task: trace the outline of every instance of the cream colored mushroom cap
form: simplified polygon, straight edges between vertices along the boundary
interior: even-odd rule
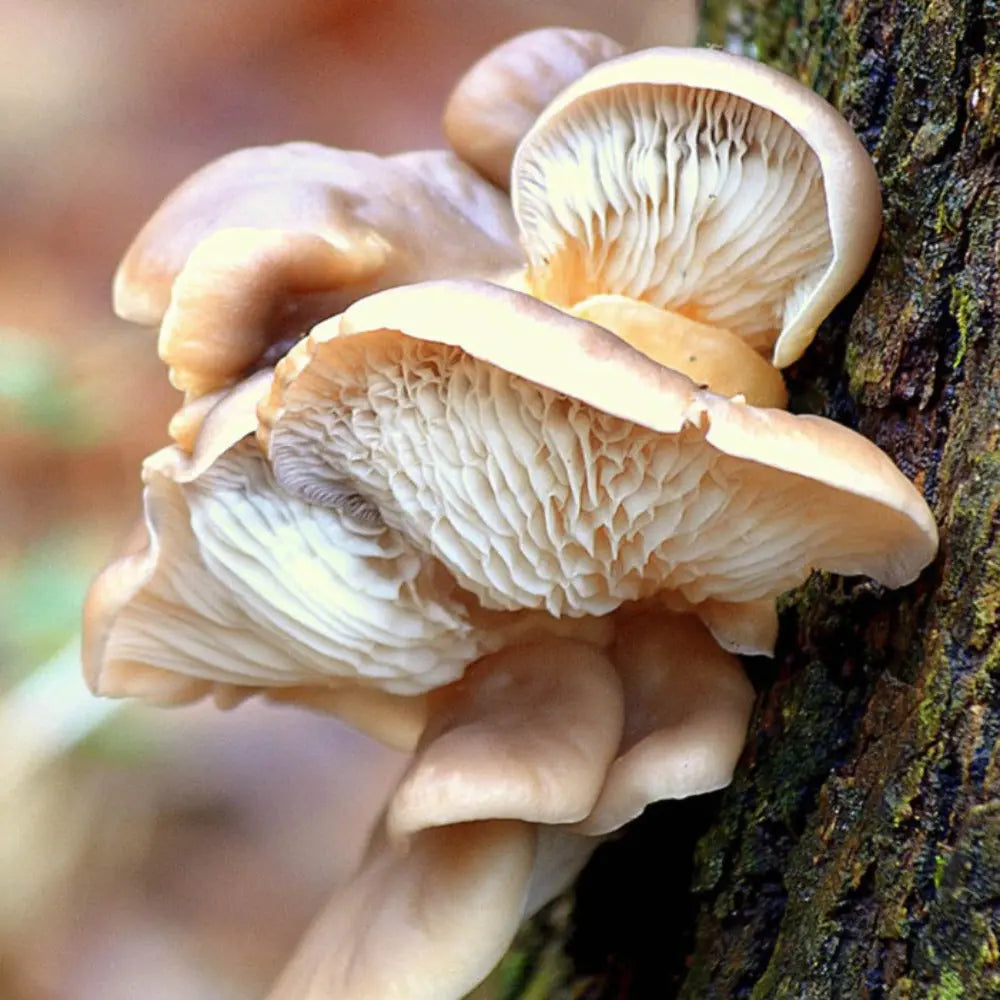
[[[436,150],[409,152],[387,157],[298,142],[239,150],[204,166],[176,188],[144,225],[125,254],[114,279],[114,308],[121,317],[141,324],[158,324],[167,310],[173,285],[195,248],[213,234],[232,229],[270,230],[275,244],[283,233],[293,253],[304,258],[305,291],[315,300],[323,285],[322,272],[325,267],[327,298],[336,305],[317,308],[314,300],[299,304],[316,323],[359,295],[400,282],[470,273],[489,275],[518,265],[521,257],[507,199],[450,152]],[[282,265],[273,248],[267,249],[265,280],[273,282]],[[227,265],[226,247],[217,247],[206,261],[216,273]],[[329,245],[325,260],[314,246],[295,237],[320,237]],[[188,284],[197,290],[198,273],[188,276]],[[237,277],[246,286],[254,275],[239,273]],[[246,263],[260,269],[257,253]],[[294,262],[283,265],[288,272],[299,266]],[[238,254],[231,266],[241,265]]]
[[[171,446],[152,456],[144,464],[146,526],[92,585],[85,606],[83,659],[86,682],[96,694],[178,705],[210,695],[224,708],[256,693],[329,712],[400,750],[414,748],[427,716],[422,690],[457,679],[471,660],[496,644],[492,636],[477,633],[450,595],[454,583],[383,526],[363,524],[307,506],[277,489],[252,436],[257,424],[255,407],[270,378],[264,372],[227,394],[204,418],[192,454]]]
[[[668,184],[678,220],[698,223],[700,231],[693,240],[683,233],[670,245],[672,217],[665,215],[666,225],[645,220],[634,232],[640,248],[618,266],[617,287],[591,288],[588,293],[617,292],[676,309],[709,296],[709,314],[725,315],[736,295],[734,265],[745,263],[764,280],[783,239],[789,250],[773,280],[782,293],[773,305],[780,314],[772,335],[760,341],[761,329],[747,332],[755,348],[773,350],[774,364],[783,368],[801,356],[821,322],[864,272],[881,230],[881,199],[878,180],[867,152],[842,116],[826,101],[790,77],[752,60],[716,50],[660,48],[620,57],[596,67],[561,93],[539,118],[518,149],[513,167],[512,200],[532,267],[541,270],[561,227],[576,226],[588,237],[610,238],[599,222],[578,218],[612,199],[620,211],[628,210],[631,183],[639,183],[642,197],[661,199]],[[732,202],[731,197],[748,178],[727,179],[722,168],[743,156],[741,129],[751,127],[750,144],[766,145],[772,160],[788,155],[790,165],[817,161],[821,179],[820,191],[788,190],[788,206],[760,175],[755,192]],[[595,108],[610,117],[616,100],[624,111],[615,127],[608,125],[601,140],[614,133],[628,142],[635,128],[630,178],[622,176],[621,156],[593,151],[570,154],[565,150],[586,137],[587,117]],[[664,126],[624,121],[662,106],[671,91],[684,94],[697,114],[679,111],[673,124],[687,145],[682,152],[664,147]],[[754,229],[731,215],[742,212],[749,219],[755,197],[770,206],[772,231],[756,234],[773,242],[770,253],[754,255]],[[803,233],[815,244],[816,213],[825,214],[827,260],[818,245],[806,247],[814,256],[810,273],[794,275],[795,255],[801,256]],[[696,133],[692,122],[715,107],[730,117],[725,130],[717,119]],[[637,262],[636,254],[649,251],[660,241],[671,257],[656,264]],[[701,149],[702,164],[695,168],[691,144],[718,144],[710,154]],[[782,218],[782,209],[800,232],[787,235],[772,223]],[[716,253],[720,266],[710,275],[700,254]],[[729,290],[699,287],[706,276],[719,285],[729,280]],[[739,237],[739,254],[725,255],[726,243]],[[816,193],[826,202],[807,212],[807,196],[816,202]],[[557,162],[547,174],[543,160],[548,156]],[[677,159],[663,166],[664,149]],[[783,136],[774,119],[790,127]],[[548,207],[563,195],[566,204]],[[682,282],[676,275],[687,272],[691,277]],[[586,171],[597,173],[588,184]]]
[[[278,481],[288,490],[321,505],[348,487],[364,496],[392,526],[440,560],[486,609],[542,608],[554,616],[604,615],[624,603],[667,591],[678,595],[681,607],[710,606],[709,628],[725,630],[721,605],[742,606],[772,597],[802,581],[811,569],[870,576],[892,587],[910,582],[933,557],[937,544],[936,524],[919,493],[873,443],[830,420],[749,406],[699,389],[685,376],[659,366],[605,330],[522,294],[483,282],[454,281],[407,286],[371,296],[319,327],[279,365],[271,394],[260,409],[262,435]]]
[[[755,692],[736,658],[719,647],[695,616],[645,612],[621,621],[611,654],[624,689],[626,725],[618,755],[608,771],[601,795],[588,817],[574,828],[592,836],[616,830],[641,813],[652,802],[708,793],[729,785],[744,743]]]
[[[607,657],[589,644],[568,639],[551,639],[543,642],[513,644],[472,664],[460,681],[429,695],[428,722],[413,762],[388,806],[387,825],[391,835],[400,837],[428,827],[479,820],[507,818],[550,824],[563,824],[582,820],[594,805],[623,733],[622,687]]]
[[[516,147],[544,108],[564,88],[592,67],[622,53],[624,47],[601,33],[563,28],[544,28],[523,33],[494,48],[471,67],[457,83],[447,102],[443,118],[444,132],[452,148],[486,178],[504,190],[509,189],[511,165]]]
[[[536,848],[535,828],[516,821],[491,821],[434,828],[416,833],[406,851],[396,851],[386,844],[376,845],[362,869],[334,894],[266,999],[270,1000],[458,1000],[475,987],[504,955],[521,921],[529,891]]]

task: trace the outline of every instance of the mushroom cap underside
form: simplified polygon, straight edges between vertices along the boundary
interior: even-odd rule
[[[569,305],[589,295],[607,293],[626,295],[734,331],[783,368],[801,355],[823,319],[863,273],[881,230],[881,197],[872,162],[845,120],[825,101],[793,79],[755,61],[713,50],[660,48],[621,57],[599,65],[569,87],[545,110],[518,149],[512,172],[512,197],[535,291],[558,304]]]
[[[434,555],[485,607],[500,610],[535,607],[557,616],[605,614],[624,603],[667,591],[695,607],[704,602],[742,605],[770,598],[804,579],[811,569],[871,576],[891,587],[911,582],[936,552],[937,529],[923,498],[873,443],[832,421],[746,405],[697,388],[689,379],[655,364],[603,329],[526,296],[486,282],[428,282],[371,296],[319,327],[279,365],[271,394],[261,407],[262,435],[279,484],[313,503],[338,507],[345,496],[358,495],[387,523]]]

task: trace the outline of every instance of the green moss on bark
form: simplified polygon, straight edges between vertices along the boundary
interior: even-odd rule
[[[827,413],[856,426],[879,443],[926,492],[943,531],[942,553],[936,565],[905,593],[872,596],[866,586],[813,581],[786,608],[781,650],[782,681],[765,691],[743,772],[728,795],[716,826],[702,842],[697,889],[706,896],[683,998],[982,998],[1000,996],[1000,637],[1000,334],[996,329],[1000,287],[1000,8],[978,0],[785,0],[759,3],[739,21],[714,4],[714,23],[749,24],[750,44],[762,58],[791,72],[839,106],[871,149],[884,184],[886,230],[871,277],[849,309],[842,309],[793,377],[799,400],[823,401]],[[768,823],[782,831],[763,850],[757,836]],[[782,905],[747,905],[755,892]]]
[[[585,876],[577,912],[575,1000],[680,997],[687,1000],[984,1000],[1000,994],[1000,329],[1000,0],[707,0],[704,36],[708,42],[753,54],[813,87],[843,112],[871,152],[883,184],[886,224],[875,262],[859,288],[825,325],[806,357],[789,373],[793,409],[829,415],[874,439],[925,492],[942,530],[941,555],[915,586],[892,594],[864,582],[815,577],[784,603],[777,660],[750,665],[762,691],[742,766],[724,798],[655,809],[597,860],[606,880],[597,890]]]

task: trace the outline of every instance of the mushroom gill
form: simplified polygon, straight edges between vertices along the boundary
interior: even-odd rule
[[[278,367],[272,392],[261,408],[262,433],[278,482],[295,495],[320,504],[350,483],[392,527],[440,561],[487,609],[540,609],[555,617],[605,615],[624,603],[663,595],[681,610],[708,603],[712,628],[726,628],[717,605],[741,606],[773,597],[803,580],[811,569],[872,576],[893,587],[911,581],[933,555],[937,538],[933,520],[918,493],[872,443],[830,421],[748,406],[696,388],[688,379],[656,364],[604,330],[515,291],[473,281],[424,283],[371,296],[314,330]]]
[[[752,61],[713,50],[658,49],[606,61],[573,84],[548,107],[519,146],[513,166],[512,198],[529,264],[526,286],[540,297],[567,308],[594,294],[619,294],[731,332],[782,367],[799,357],[823,318],[861,275],[877,238],[881,219],[879,187],[869,158],[845,122],[826,102],[788,77]]]
[[[523,262],[508,199],[457,157],[446,151],[417,151],[385,157],[305,143],[240,150],[207,165],[177,188],[146,223],[124,256],[115,279],[115,309],[124,318],[141,323],[160,323],[159,350],[175,386],[185,392],[189,400],[232,384],[258,366],[272,364],[317,321],[335,314],[352,300],[377,289],[424,278],[475,275],[487,277],[507,273]]]
[[[467,664],[499,641],[473,624],[449,574],[391,530],[346,509],[332,512],[303,502],[277,486],[269,465],[251,436],[257,422],[252,408],[270,380],[261,375],[227,394],[204,419],[191,456],[174,445],[153,455],[144,463],[146,531],[93,582],[84,613],[84,668],[93,691],[107,696],[135,696],[166,703],[186,702],[210,694],[227,706],[258,690],[334,713],[395,746],[412,747],[423,725],[424,706],[417,694],[460,677]]]

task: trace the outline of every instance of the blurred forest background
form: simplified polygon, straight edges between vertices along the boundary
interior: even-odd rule
[[[299,139],[382,152],[440,145],[438,117],[450,85],[490,45],[544,23],[597,28],[632,46],[655,44],[675,35],[677,13],[668,0],[323,0],[0,0],[0,969],[0,1000],[239,999],[260,996],[336,877],[352,861],[402,760],[328,720],[252,703],[228,715],[206,706],[163,712],[90,699],[78,667],[78,622],[85,587],[138,517],[140,459],[166,442],[166,421],[178,401],[155,354],[155,333],[126,326],[110,314],[110,281],[120,254],[162,197],[192,170],[233,148]]]

